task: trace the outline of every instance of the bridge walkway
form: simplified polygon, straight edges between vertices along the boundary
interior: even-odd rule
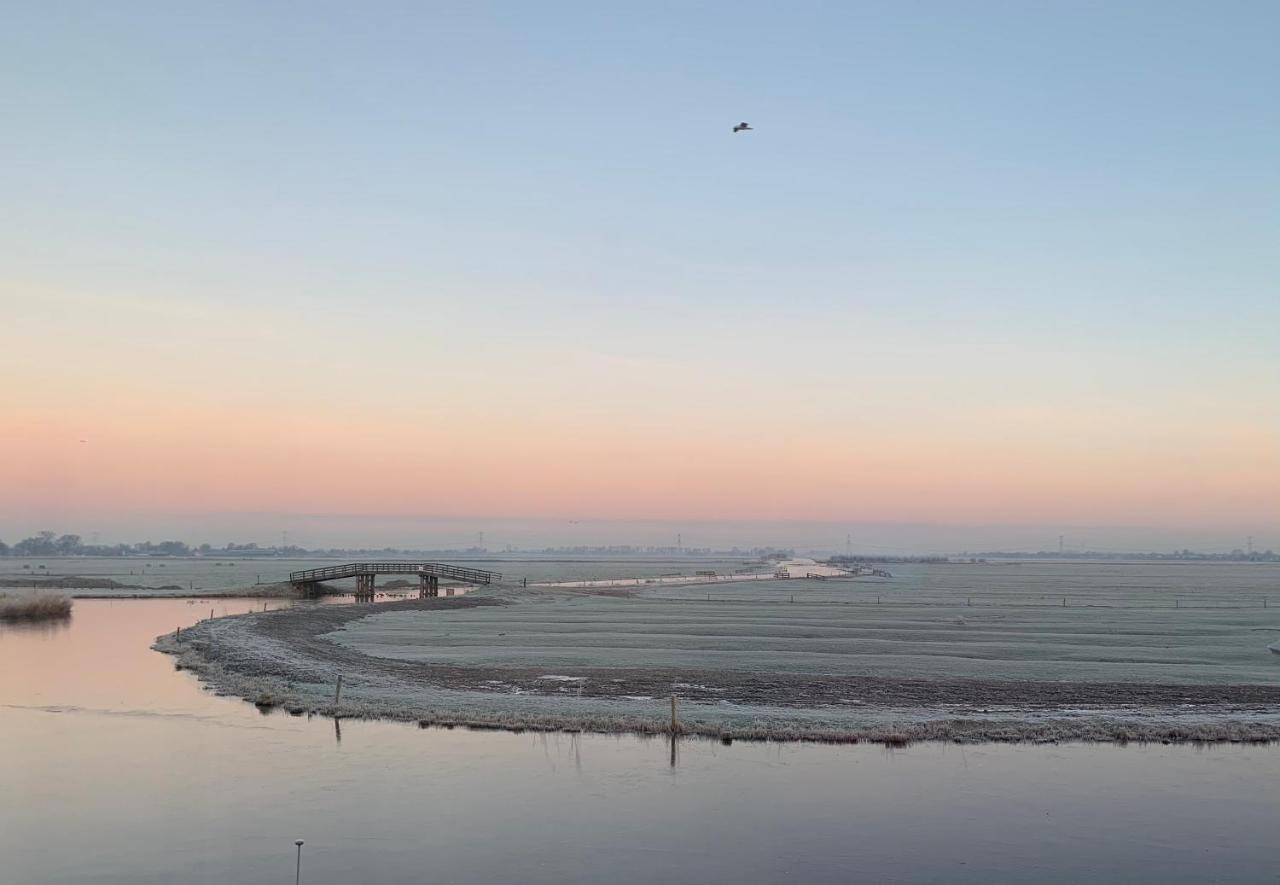
[[[305,596],[318,596],[321,583],[328,581],[356,578],[356,601],[372,600],[374,596],[376,575],[418,575],[420,579],[420,598],[439,596],[439,583],[442,578],[477,585],[487,585],[501,580],[502,574],[487,570],[428,561],[377,561],[373,562],[356,562],[291,572],[288,580]]]

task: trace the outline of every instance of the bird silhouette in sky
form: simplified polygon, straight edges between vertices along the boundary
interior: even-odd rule
[[[732,131],[734,134],[745,131],[751,131],[752,128],[748,122],[741,122],[733,127]]]

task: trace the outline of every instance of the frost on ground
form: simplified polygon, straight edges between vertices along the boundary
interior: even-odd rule
[[[1125,605],[1056,606],[1038,599],[971,605],[969,600],[895,596],[877,602],[885,587],[781,580],[700,592],[675,587],[636,592],[491,588],[465,596],[363,606],[312,606],[208,621],[156,643],[218,690],[296,712],[379,717],[487,727],[662,732],[670,728],[669,696],[678,694],[681,732],[722,737],[829,740],[1280,740],[1280,659],[1266,648],[1280,633],[1280,612],[1270,608]],[[343,675],[342,700],[333,701],[337,675]]]

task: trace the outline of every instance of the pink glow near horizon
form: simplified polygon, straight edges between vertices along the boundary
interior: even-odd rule
[[[986,426],[954,421],[932,434],[915,422],[900,427],[831,417],[820,407],[793,406],[786,414],[748,414],[709,405],[679,422],[585,421],[549,402],[541,414],[512,421],[437,423],[411,409],[383,419],[375,411],[353,415],[338,410],[213,408],[192,403],[160,404],[121,398],[70,409],[6,409],[12,428],[0,452],[0,478],[9,512],[247,512],[576,516],[613,519],[762,519],[1037,523],[1082,521],[1122,525],[1206,526],[1228,523],[1265,525],[1274,520],[1278,471],[1276,437],[1252,425],[1114,426],[1104,438],[1022,417],[983,415]],[[1161,432],[1176,433],[1176,445],[1161,439]]]

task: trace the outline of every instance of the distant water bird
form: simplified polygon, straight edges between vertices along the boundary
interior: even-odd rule
[[[746,122],[741,122],[733,127],[732,131],[734,134],[745,131],[752,131],[752,128],[750,124]]]

